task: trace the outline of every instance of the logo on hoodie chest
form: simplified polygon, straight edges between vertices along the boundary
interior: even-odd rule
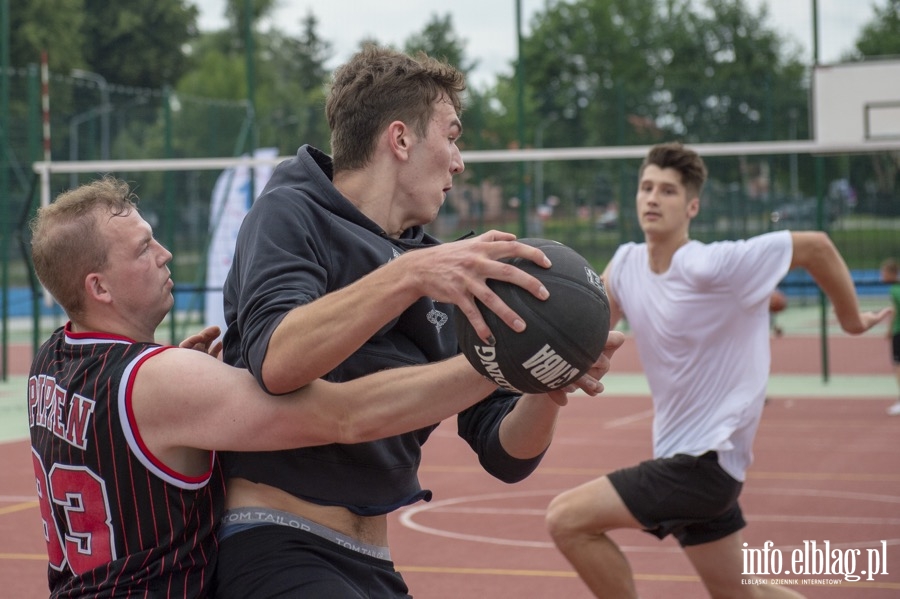
[[[440,333],[441,329],[447,322],[449,318],[447,314],[433,307],[426,315],[427,321],[435,327],[437,332]],[[389,262],[401,256],[403,254],[395,247],[391,247],[392,255],[387,262]]]

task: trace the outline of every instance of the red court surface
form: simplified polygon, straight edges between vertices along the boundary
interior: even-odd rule
[[[422,481],[435,491],[435,500],[406,510],[393,519],[392,552],[418,599],[551,597],[586,598],[591,596],[551,544],[543,523],[544,509],[555,493],[608,471],[649,457],[650,402],[646,399],[608,397],[596,400],[578,399],[562,413],[555,442],[538,471],[524,482],[509,487],[482,474],[451,426],[444,424],[426,448]],[[865,568],[866,548],[885,549],[888,574],[851,584],[839,576],[765,576],[761,578],[798,578],[796,589],[810,597],[886,598],[900,596],[900,422],[884,416],[886,401],[790,400],[771,398],[756,443],[756,459],[741,499],[748,523],[744,533],[749,548],[760,548],[770,540],[789,564],[793,549],[802,549],[805,541],[842,550],[862,549],[856,573]],[[698,598],[707,596],[689,564],[672,540],[660,541],[641,532],[621,531],[612,535],[622,546],[632,566],[642,599]],[[803,578],[841,581],[835,586],[799,586]]]
[[[467,445],[456,436],[454,422],[444,422],[425,446],[421,476],[423,485],[435,491],[433,502],[416,504],[391,516],[391,550],[416,599],[486,598],[585,599],[592,597],[552,544],[544,526],[544,509],[555,494],[616,468],[650,457],[651,402],[646,396],[606,395],[597,398],[575,397],[561,413],[555,441],[537,471],[528,480],[509,486],[484,474]],[[749,549],[761,551],[770,540],[767,562],[774,571],[777,556],[782,556],[782,570],[791,568],[793,553],[827,548],[833,563],[836,555],[842,573],[815,573],[818,565],[805,558],[810,574],[759,575],[764,580],[788,579],[794,589],[811,598],[887,599],[900,597],[900,419],[884,415],[891,399],[839,398],[819,399],[772,395],[765,409],[755,448],[755,458],[741,500],[748,526],[743,533]],[[46,563],[27,442],[17,441],[0,445],[0,598],[33,599],[46,597]],[[673,540],[660,541],[636,530],[613,532],[630,561],[642,599],[702,598],[707,596],[692,569]],[[834,372],[885,375],[883,338],[832,343]],[[818,340],[807,340],[804,345],[785,337],[772,342],[777,356],[773,370],[792,372],[818,372]],[[633,355],[626,349],[613,362],[621,371],[634,370]],[[862,577],[857,583],[844,580],[847,572]],[[876,575],[862,574],[876,565]]]

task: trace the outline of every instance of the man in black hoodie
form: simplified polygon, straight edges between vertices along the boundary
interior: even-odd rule
[[[415,60],[399,52],[368,46],[336,71],[326,110],[332,134],[333,159],[311,146],[301,146],[296,157],[279,166],[243,222],[225,289],[225,361],[248,368],[267,391],[280,395],[320,378],[341,382],[387,368],[440,361],[458,353],[452,304],[459,306],[485,342],[492,337],[474,302],[476,297],[517,331],[527,325],[486,286],[487,278],[509,281],[545,300],[547,293],[538,280],[498,260],[517,256],[548,266],[543,252],[516,241],[513,235],[495,231],[467,240],[441,244],[422,228],[436,217],[455,176],[465,169],[457,142],[462,132],[460,94],[466,85],[460,71],[423,55]],[[435,425],[370,443],[323,446],[291,451],[225,454],[224,463],[228,480],[227,508],[220,534],[220,559],[217,576],[219,597],[409,597],[405,582],[394,569],[387,544],[387,513],[432,496],[417,480],[422,446]],[[552,438],[558,410],[577,387],[593,395],[603,390],[599,380],[624,337],[613,331],[604,354],[576,386],[548,394],[520,396],[500,389],[458,416],[458,430],[488,472],[506,482],[520,481],[537,467]]]

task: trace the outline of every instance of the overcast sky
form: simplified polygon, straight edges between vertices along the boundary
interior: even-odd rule
[[[329,66],[334,67],[346,60],[357,49],[360,39],[369,38],[400,47],[411,34],[421,31],[433,15],[451,14],[455,31],[466,41],[467,57],[479,63],[469,82],[481,88],[492,81],[496,73],[511,73],[510,63],[516,55],[515,0],[455,0],[451,2],[432,0],[392,0],[388,2],[363,0],[279,0],[281,7],[275,12],[279,30],[295,33],[299,31],[301,19],[311,10],[319,20],[319,34],[332,44],[333,57]],[[864,24],[873,18],[873,0],[817,0],[819,20],[819,63],[837,62],[844,53],[851,49]],[[762,3],[768,3],[770,23],[784,36],[794,41],[802,51],[803,62],[812,63],[812,0],[744,0],[755,12]],[[200,11],[200,29],[205,30],[221,29],[225,25],[224,12],[225,0],[194,0]],[[523,30],[527,32],[531,14],[545,6],[545,0],[521,0]]]

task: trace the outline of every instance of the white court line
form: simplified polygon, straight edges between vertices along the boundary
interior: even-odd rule
[[[4,495],[0,495],[0,502],[17,503],[33,501],[37,502],[38,500],[36,496],[20,496]]]
[[[863,525],[900,525],[900,518],[845,517],[837,516],[806,516],[784,515],[745,515],[746,519],[755,522],[779,522]],[[542,517],[546,514],[546,510],[542,509],[512,508],[494,508],[478,507],[474,508],[462,507],[450,507],[437,509],[432,511],[443,514],[454,513],[462,514],[481,515],[531,516]]]
[[[653,414],[653,409],[650,409],[631,415],[619,418],[608,422],[603,425],[602,429],[610,429],[625,426],[644,419],[652,418]]]
[[[436,501],[403,509],[398,515],[399,522],[407,528],[433,536],[499,545],[546,549],[555,547],[553,542],[512,539],[456,532],[424,525],[415,521],[415,516],[423,512],[507,515],[544,516],[544,510],[513,508],[466,507],[461,504],[479,501],[506,500],[523,497],[556,496],[561,490],[538,490],[465,496]],[[821,490],[783,489],[746,489],[745,492],[768,494],[809,496],[886,503],[900,503],[900,497],[887,495]],[[749,521],[783,521],[831,524],[862,524],[882,526],[900,525],[900,518],[856,518],[768,515],[752,515],[745,515]],[[900,545],[900,538],[830,544],[832,548],[876,547],[883,543],[891,546]],[[679,547],[655,546],[620,546],[624,552],[647,552],[670,553],[681,552]],[[782,547],[785,551],[803,547],[799,545],[792,547]]]

